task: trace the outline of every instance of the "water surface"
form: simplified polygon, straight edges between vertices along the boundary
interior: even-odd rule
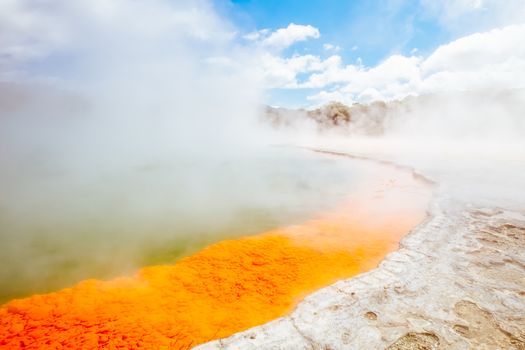
[[[96,169],[86,172],[64,167],[45,158],[31,157],[23,158],[0,175],[0,236],[2,251],[0,255],[0,301],[58,289],[87,278],[108,278],[130,273],[142,266],[172,262],[218,240],[254,234],[274,228],[302,222],[316,213],[329,210],[355,189],[370,172],[359,163],[336,157],[327,157],[305,150],[271,147],[260,152],[220,158],[176,157],[172,159]]]

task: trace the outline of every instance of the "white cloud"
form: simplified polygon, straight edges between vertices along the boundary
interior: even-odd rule
[[[399,99],[408,95],[453,90],[466,90],[490,88],[525,88],[525,28],[525,24],[509,26],[491,31],[469,35],[439,47],[428,57],[393,55],[374,67],[365,67],[361,65],[342,65],[342,59],[333,59],[325,64],[325,69],[312,73],[305,82],[298,84],[298,87],[324,89],[309,98],[314,101],[337,99],[344,100],[368,101],[372,99]],[[329,87],[334,84],[345,84],[335,90]]]
[[[52,14],[35,11],[30,11],[28,3],[15,0],[6,0],[0,3],[0,64],[5,64],[11,61],[24,61],[45,56],[47,53],[65,43],[68,39],[68,34],[64,27],[64,24],[59,21],[55,21]]]
[[[318,29],[310,25],[299,25],[291,23],[285,28],[281,28],[273,32],[261,42],[264,47],[277,49],[279,50],[284,49],[299,41],[304,41],[311,38],[320,38],[320,33]]]
[[[360,65],[352,65],[342,66],[342,59],[339,57],[330,61],[330,65],[327,65],[325,70],[311,75],[308,80],[301,85],[301,87],[308,88],[321,88],[331,84],[345,82],[352,85],[352,90],[364,90],[370,86],[387,85],[395,81],[410,82],[419,78],[419,71],[418,64],[420,59],[414,56],[410,57],[406,57],[401,55],[393,55],[380,64],[373,68],[367,68]]]
[[[232,46],[233,28],[215,14],[211,5],[206,0],[183,4],[166,0],[155,0],[149,3],[117,0],[110,3],[103,0],[81,0],[74,2],[51,0],[44,3],[36,0],[5,0],[0,3],[0,77],[20,77],[29,62],[46,60],[49,55],[57,53],[74,54],[72,60],[79,60],[74,72],[89,75],[89,69],[81,59],[89,53],[90,63],[104,64],[109,60],[116,62],[133,60],[136,68],[149,72],[169,67],[171,75],[184,70],[183,66],[201,62],[223,69],[248,71],[264,88],[310,88],[323,90],[311,96],[310,100],[317,101],[327,98],[336,98],[347,101],[366,100],[373,98],[396,99],[407,95],[454,89],[464,90],[488,87],[525,87],[525,24],[518,24],[468,35],[439,47],[427,57],[419,56],[416,50],[410,56],[392,55],[373,67],[366,67],[359,61],[354,64],[344,64],[342,57],[336,54],[339,47],[330,43],[323,44],[324,52],[333,54],[327,57],[311,54],[282,57],[282,50],[297,42],[321,37],[319,30],[311,25],[292,24],[274,31],[265,29],[243,35],[245,47]],[[456,3],[443,2],[457,13],[484,11],[492,6],[493,0],[463,0]],[[178,60],[179,46],[188,43],[206,43],[205,49],[188,50],[196,57],[186,57],[186,61]],[[243,59],[234,56],[231,50],[242,50]],[[108,64],[118,68],[123,65]],[[149,62],[146,68],[142,62]]]
[[[321,91],[313,95],[307,97],[307,100],[314,102],[316,106],[322,105],[332,101],[338,101],[350,105],[355,102],[349,94],[345,94],[337,89],[332,91]]]
[[[256,31],[243,35],[243,38],[249,41],[256,41],[264,37],[269,33],[269,29],[264,29]]]
[[[425,73],[444,70],[451,71],[475,71],[487,65],[499,64],[508,60],[512,57],[518,57],[525,60],[525,25],[513,25],[504,28],[498,29],[483,33],[476,33],[459,39],[440,47],[426,59],[422,67]]]
[[[254,43],[252,46],[256,53],[253,57],[252,68],[258,78],[259,83],[266,88],[295,88],[299,86],[298,75],[326,70],[328,66],[332,65],[333,60],[338,58],[330,57],[324,60],[319,57],[310,54],[302,55],[295,54],[290,57],[281,57],[282,51],[297,42],[320,37],[320,33],[318,29],[310,25],[299,25],[291,23],[285,28],[280,28],[272,32],[267,29],[260,30],[244,35],[243,38]],[[327,49],[337,49],[332,44]]]
[[[454,32],[465,33],[489,30],[498,27],[521,23],[525,21],[525,1],[521,0],[442,0],[438,1],[432,0],[420,0],[423,15],[437,20],[444,27]]]
[[[335,65],[340,65],[341,57],[334,55],[323,60],[319,56],[309,55],[295,55],[287,58],[283,58],[279,56],[266,52],[257,58],[254,64],[258,69],[260,80],[266,88],[296,88],[302,86],[297,80],[298,74],[326,71],[331,67]]]
[[[439,1],[431,0],[421,0],[421,4],[423,8],[431,12],[435,16],[439,17],[443,21],[448,21],[464,15],[483,10],[484,7],[487,2],[486,0],[443,0]]]
[[[103,0],[80,0],[76,1],[52,0],[45,1],[31,0],[2,0],[0,4],[0,70],[4,72],[15,69],[22,64],[45,60],[51,55],[61,54],[69,57],[68,65],[75,58],[79,58],[88,52],[91,58],[95,53],[96,48],[104,47],[106,51],[97,53],[109,59],[115,52],[127,51],[131,59],[134,53],[152,51],[159,52],[161,43],[181,43],[184,37],[194,42],[201,41],[217,47],[231,40],[234,32],[231,26],[215,14],[211,5],[206,1],[197,1],[187,4],[162,0],[155,0],[148,2],[139,2],[124,0],[107,1]],[[162,51],[174,53],[179,49],[174,44],[173,47],[166,46]],[[133,41],[143,43],[137,46]]]
[[[340,51],[341,51],[341,47],[338,46],[333,44],[328,43],[324,43],[326,44],[323,44],[323,49],[327,51],[330,51],[336,53]]]
[[[30,88],[35,81],[52,84],[85,102],[85,110],[71,112],[65,123],[52,115],[58,106],[47,106],[46,99],[33,98],[37,107],[44,106],[42,113],[29,112],[20,120],[12,118],[17,138],[33,145],[50,136],[45,145],[57,149],[57,157],[86,161],[116,162],[137,161],[174,152],[210,152],[200,145],[213,144],[214,152],[229,148],[248,134],[253,141],[255,133],[239,132],[245,128],[251,130],[256,107],[260,101],[259,87],[255,82],[250,63],[255,53],[252,47],[243,47],[233,38],[234,28],[215,11],[211,1],[202,0],[188,1],[156,0],[143,1],[125,0],[0,0],[0,79],[25,83]],[[40,136],[39,123],[46,123],[46,127]],[[39,129],[38,140],[33,141],[31,135]],[[49,88],[52,102],[55,89]],[[36,121],[34,128],[29,121]]]

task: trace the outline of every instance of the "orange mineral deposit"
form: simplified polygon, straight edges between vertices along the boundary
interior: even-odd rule
[[[371,197],[368,204],[343,204],[337,210],[300,225],[274,230],[260,235],[216,243],[191,256],[182,259],[173,265],[147,267],[140,270],[134,276],[119,278],[110,281],[86,280],[73,287],[50,293],[12,301],[0,307],[0,349],[185,349],[214,339],[218,339],[277,318],[289,312],[306,294],[340,279],[349,277],[372,268],[389,252],[396,249],[399,239],[424,218],[423,205],[396,206],[377,212],[378,202]]]

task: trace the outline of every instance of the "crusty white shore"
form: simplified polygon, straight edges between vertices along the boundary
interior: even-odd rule
[[[369,272],[322,289],[303,300],[291,314],[269,323],[195,348],[200,350],[223,349],[492,349],[525,349],[525,213],[520,210],[503,209],[449,194],[448,187],[439,186],[430,205],[428,219],[413,230],[400,243],[400,249],[388,255],[379,267]]]

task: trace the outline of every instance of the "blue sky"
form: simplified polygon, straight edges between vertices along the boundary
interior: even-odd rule
[[[108,67],[122,69],[122,61],[137,65],[136,69],[150,65],[158,68],[160,62],[169,66],[169,72],[186,72],[185,66],[190,64],[200,65],[195,78],[210,78],[204,71],[210,68],[218,74],[225,74],[230,80],[248,79],[256,96],[261,89],[265,96],[264,103],[288,107],[314,107],[334,100],[348,103],[403,99],[407,96],[445,91],[496,88],[525,88],[525,0],[270,0],[178,0],[99,2],[94,6],[92,0],[51,0],[44,5],[38,0],[0,2],[0,64],[0,80],[27,80],[44,81],[68,87],[94,78],[93,71],[99,72]],[[113,67],[111,59],[120,63]]]
[[[450,39],[451,35],[437,23],[436,19],[424,14],[417,0],[400,1],[340,0],[311,0],[307,1],[295,0],[234,0],[228,5],[223,5],[229,18],[239,27],[248,31],[266,28],[275,30],[286,26],[290,23],[312,25],[320,30],[322,37],[314,41],[299,43],[289,50],[302,53],[309,52],[322,52],[323,43],[331,43],[342,48],[340,55],[346,60],[352,61],[360,57],[366,65],[374,65],[386,57],[394,53],[409,54],[414,47],[423,52],[433,49],[441,43]]]
[[[285,51],[286,55],[301,54],[312,54],[326,57],[333,53],[323,49],[323,45],[328,43],[341,48],[337,53],[346,64],[353,64],[359,60],[367,67],[375,66],[386,58],[394,54],[410,55],[416,48],[418,54],[428,54],[441,44],[451,40],[454,36],[451,31],[439,24],[438,18],[427,13],[420,5],[420,0],[380,0],[376,1],[364,0],[307,0],[235,0],[231,1],[216,1],[218,8],[240,29],[247,32],[263,29],[274,30],[285,27],[290,23],[311,25],[319,29],[321,38],[296,43]],[[304,105],[306,96],[312,93],[314,89],[293,90],[289,89],[271,89],[267,95],[268,103],[278,105]]]
[[[315,28],[320,34],[298,39],[270,58],[266,57],[260,63],[263,68],[281,77],[284,82],[271,84],[266,90],[266,104],[291,107],[309,107],[335,100],[349,103],[370,101],[376,99],[399,99],[411,94],[431,93],[437,91],[515,85],[508,77],[522,69],[511,63],[512,69],[506,69],[494,55],[503,48],[496,48],[502,42],[513,42],[504,48],[510,52],[517,51],[511,47],[521,47],[520,36],[525,24],[525,1],[519,0],[301,0],[213,0],[217,11],[235,25],[241,34],[267,29],[259,43],[281,28],[286,28],[291,23]],[[296,68],[307,55],[312,55],[308,68]],[[493,65],[500,65],[501,70],[494,74]],[[331,56],[337,56],[336,60],[330,62],[324,61]],[[512,30],[511,25],[523,26],[518,30]],[[327,43],[336,49],[326,49]]]

